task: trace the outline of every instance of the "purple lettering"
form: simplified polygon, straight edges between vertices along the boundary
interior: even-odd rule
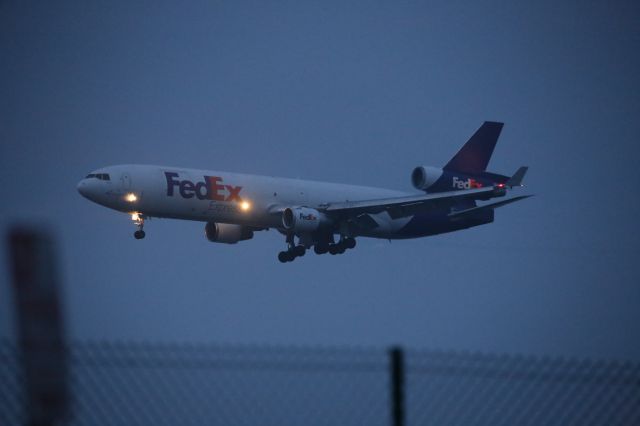
[[[174,186],[175,186],[179,185],[179,181],[172,179],[179,176],[178,173],[169,172],[165,172],[165,175],[167,183],[167,196],[173,196],[174,190]]]
[[[209,191],[207,186],[205,182],[198,182],[195,186],[195,191],[196,197],[200,200],[204,200],[208,198],[208,195]],[[204,193],[202,190],[204,187]]]
[[[243,186],[224,185],[222,177],[214,176],[204,176],[204,181],[200,181],[195,183],[189,180],[179,180],[179,174],[174,172],[164,172],[167,184],[167,196],[174,196],[175,188],[177,185],[179,194],[182,198],[189,199],[196,197],[200,200],[206,200],[234,202],[242,202],[240,194]]]
[[[180,195],[184,198],[188,199],[193,198],[194,194],[195,187],[194,183],[188,180],[185,180],[180,182],[179,191],[180,189]]]

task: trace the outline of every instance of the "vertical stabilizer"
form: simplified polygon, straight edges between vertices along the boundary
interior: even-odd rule
[[[503,123],[486,121],[481,126],[450,161],[442,168],[445,170],[455,171],[470,174],[485,172],[499,136],[503,127]]]

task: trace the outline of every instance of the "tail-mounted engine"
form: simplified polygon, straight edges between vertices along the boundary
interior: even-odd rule
[[[209,241],[219,243],[234,244],[240,241],[253,238],[253,232],[250,228],[240,225],[209,222],[205,225],[205,236]]]
[[[316,230],[322,226],[330,225],[331,221],[327,216],[315,209],[304,207],[285,208],[282,213],[282,224],[285,229],[296,233],[301,232],[311,232]]]
[[[438,180],[443,175],[443,170],[438,168],[427,166],[418,166],[412,171],[411,178],[412,185],[417,189],[422,190],[426,190]]]

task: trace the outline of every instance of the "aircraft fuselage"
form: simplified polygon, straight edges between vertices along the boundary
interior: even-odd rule
[[[109,208],[130,214],[138,229],[133,235],[138,239],[144,238],[144,220],[149,217],[181,219],[206,222],[205,235],[212,242],[231,244],[253,238],[254,232],[274,228],[286,236],[288,250],[279,253],[280,261],[287,262],[302,255],[311,247],[319,254],[327,253],[338,254],[356,246],[355,236],[391,239],[407,239],[445,233],[493,222],[494,209],[528,197],[522,196],[478,206],[476,202],[504,196],[508,189],[519,186],[528,168],[522,167],[511,177],[488,172],[486,168],[502,128],[502,123],[485,122],[449,162],[442,168],[419,166],[410,174],[415,193],[373,187],[205,170],[149,165],[118,165],[101,168],[91,173],[78,184],[78,191],[89,200]],[[339,241],[335,242],[334,235],[339,235]]]

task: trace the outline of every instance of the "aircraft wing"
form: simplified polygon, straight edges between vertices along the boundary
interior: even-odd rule
[[[356,216],[364,214],[373,214],[387,211],[391,218],[395,219],[412,215],[421,212],[448,207],[460,201],[467,200],[487,200],[494,197],[504,196],[506,192],[505,186],[495,186],[465,190],[461,190],[429,194],[421,194],[412,196],[356,201],[329,203],[319,206],[319,210],[331,216]]]

